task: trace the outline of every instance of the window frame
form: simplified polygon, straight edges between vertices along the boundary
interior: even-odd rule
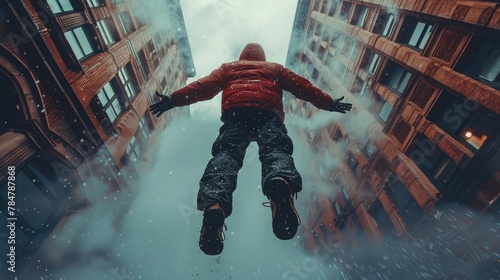
[[[405,92],[413,77],[413,73],[400,65],[393,62],[389,62],[386,66],[384,70],[385,78],[381,80],[381,83],[394,91],[398,96],[402,96]]]
[[[498,121],[489,116],[488,112],[474,102],[474,106],[468,104],[467,100],[457,96],[447,91],[443,91],[436,100],[429,112],[427,118],[440,128],[457,140],[475,151],[479,150],[487,139],[492,136],[494,132],[498,127]],[[465,134],[468,131],[474,131],[471,122],[478,117],[483,119],[478,123],[489,123],[494,125],[496,120],[497,126],[489,129],[490,134],[485,134],[486,137],[480,146],[477,146],[468,139]]]
[[[491,81],[486,78],[481,76],[481,72],[483,71],[490,60],[494,57],[495,51],[497,55],[494,61],[498,65],[500,62],[500,40],[491,40],[478,36],[473,38],[472,38],[464,53],[460,58],[454,70],[464,74],[472,78],[488,85],[496,89],[500,89],[500,70],[496,73],[496,77]]]
[[[130,142],[129,142],[126,149],[126,153],[128,160],[132,165],[137,166],[135,165],[139,162],[142,151],[140,143],[140,140],[137,138],[137,134],[131,137]]]
[[[85,24],[80,26],[73,28],[64,32],[64,36],[69,46],[78,62],[80,63],[96,53],[97,52],[97,48],[90,39],[91,37],[89,35],[91,24]],[[84,36],[88,45],[92,51],[88,53],[86,53],[80,41],[81,36],[77,36],[76,32],[80,29]],[[69,39],[67,34],[71,34],[73,37],[75,45],[71,42],[73,41]],[[77,51],[83,55],[80,58],[76,51]],[[74,46],[80,48],[75,50]]]
[[[83,7],[79,6],[77,2],[76,4],[75,1],[69,0],[66,1],[62,0],[47,0],[47,4],[51,10],[54,15],[58,16],[75,12],[83,9]],[[64,5],[60,3],[62,2],[66,2],[70,4],[68,5],[71,5],[71,9],[67,10],[65,10]],[[54,6],[54,4],[56,4],[59,6]]]
[[[92,8],[96,8],[101,7],[106,5],[106,4],[105,0],[87,0],[88,5]]]
[[[421,52],[426,47],[433,32],[435,28],[435,23],[428,21],[422,20],[418,18],[410,16],[406,16],[402,23],[395,41],[398,43],[405,45],[413,49],[417,50]],[[420,32],[417,33],[417,29],[420,24],[424,25]],[[414,40],[416,33],[417,35],[416,41],[413,45],[410,41]],[[405,30],[405,27],[407,27],[412,31]]]
[[[459,171],[459,169],[450,157],[425,135],[421,133],[416,133],[415,137],[409,145],[405,153],[437,188],[442,194],[450,187],[449,183],[453,181]],[[420,144],[423,142],[430,143],[432,146],[432,150],[427,149],[425,152],[419,148],[427,146]],[[419,162],[413,157],[418,154],[420,158]],[[444,161],[446,166],[442,167]],[[448,170],[439,170],[443,168]],[[441,177],[442,174],[446,177]]]
[[[94,98],[96,98],[96,103],[98,106],[99,111],[103,113],[103,116],[113,124],[113,127],[116,123],[118,119],[119,120],[121,115],[127,110],[126,102],[123,97],[123,93],[117,84],[116,78],[113,78],[111,81],[101,88]],[[111,117],[107,110],[108,108],[112,109],[115,116]],[[106,88],[108,85],[113,94],[109,95]],[[116,112],[117,110],[116,105],[120,107],[120,112]],[[103,93],[106,99],[106,100],[99,95]],[[103,105],[103,100],[107,101]],[[113,103],[116,101],[117,103]]]
[[[97,29],[103,40],[104,44],[108,47],[119,41],[120,41],[120,37],[116,29],[115,23],[111,17],[107,17],[99,20],[96,23]],[[110,24],[114,25],[111,28]]]
[[[125,94],[129,99],[129,100],[133,100],[137,95],[139,91],[139,85],[137,81],[137,79],[134,72],[132,68],[131,62],[130,62],[126,64],[126,65],[119,69],[117,74],[119,83],[123,90]]]
[[[127,36],[131,34],[137,30],[134,23],[131,15],[129,11],[123,11],[125,12],[118,13],[117,16],[119,20],[120,24],[121,27],[124,35]],[[126,25],[126,23],[124,19],[125,16],[127,21],[128,20],[130,21],[128,25]]]
[[[373,33],[378,34],[386,38],[390,38],[395,28],[396,22],[396,16],[392,13],[385,10],[381,10],[378,15],[374,26],[372,31]],[[386,16],[388,17],[386,18],[382,18]]]

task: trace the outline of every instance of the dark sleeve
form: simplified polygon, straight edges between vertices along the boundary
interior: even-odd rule
[[[330,95],[324,92],[320,89],[311,84],[311,82],[303,77],[295,73],[288,68],[282,67],[280,71],[279,79],[281,87],[285,90],[290,92],[296,97],[302,100],[309,102],[319,109],[328,110],[331,103],[333,99]]]
[[[224,72],[225,66],[224,64],[217,69],[213,71],[208,75],[181,88],[173,92],[170,96],[172,102],[174,106],[178,107],[192,104],[197,102],[211,99],[219,93],[222,89],[224,85]]]

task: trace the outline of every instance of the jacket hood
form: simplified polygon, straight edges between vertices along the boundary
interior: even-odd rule
[[[240,55],[239,60],[245,60],[262,61],[266,61],[266,58],[264,50],[261,45],[260,45],[256,43],[250,43],[245,46]]]

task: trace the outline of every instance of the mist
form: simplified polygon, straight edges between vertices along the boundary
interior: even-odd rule
[[[190,117],[174,121],[162,134],[152,169],[133,184],[132,193],[107,193],[103,183],[94,193],[86,191],[92,206],[70,216],[62,229],[48,238],[51,245],[41,252],[44,265],[37,266],[36,279],[65,279],[69,280],[106,279],[112,280],[157,279],[437,279],[450,275],[466,276],[470,279],[484,279],[498,272],[494,265],[499,256],[498,247],[500,228],[496,218],[479,214],[460,206],[450,206],[451,211],[437,213],[428,219],[438,218],[440,225],[432,228],[420,228],[414,233],[424,238],[415,240],[385,238],[384,244],[374,245],[363,244],[353,251],[346,251],[331,246],[310,253],[304,250],[304,229],[302,224],[295,238],[288,241],[277,240],[272,231],[270,209],[260,205],[266,200],[261,191],[260,163],[256,144],[252,143],[248,148],[243,167],[238,175],[238,185],[234,195],[234,212],[226,221],[224,249],[220,256],[207,256],[197,247],[203,212],[196,210],[196,195],[199,180],[209,159],[212,144],[216,137],[221,123],[216,116],[200,109]],[[303,191],[299,193],[296,205],[303,222],[308,218],[307,200],[311,191],[324,192],[327,196],[332,196],[332,187],[316,181],[309,176],[310,165],[314,162],[332,166],[340,163],[335,157],[342,154],[342,145],[329,152],[315,153],[303,145],[294,128],[297,124],[289,113],[287,124],[289,133],[295,144],[294,157],[297,168],[303,175]],[[480,228],[467,228],[472,220],[479,221]],[[328,118],[332,113],[326,113],[320,118]]]
[[[304,265],[314,268],[315,272],[329,279],[337,273],[323,271],[321,263],[304,254],[302,245],[304,237],[300,228],[296,237],[288,241],[279,240],[273,234],[271,224],[271,210],[260,204],[268,199],[261,192],[260,163],[256,144],[252,143],[248,150],[238,178],[238,186],[234,195],[234,213],[226,220],[227,230],[224,250],[220,256],[207,256],[197,247],[203,214],[196,209],[196,195],[199,180],[209,159],[212,144],[217,136],[221,122],[215,117],[209,117],[201,112],[171,124],[162,134],[153,168],[133,185],[133,194],[99,194],[92,202],[92,206],[70,217],[61,231],[50,237],[52,245],[49,251],[44,252],[47,262],[54,253],[67,255],[53,268],[46,271],[41,267],[39,276],[45,279],[236,279],[289,279],[292,269]],[[308,197],[301,193],[296,203],[303,219],[306,210],[302,206]],[[296,161],[298,169],[305,173],[308,163],[299,157]],[[313,189],[308,179],[304,177],[304,194]],[[296,145],[296,154],[307,154],[302,145]],[[292,131],[291,138],[298,138]]]

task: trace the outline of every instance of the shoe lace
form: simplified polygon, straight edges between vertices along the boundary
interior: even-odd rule
[[[221,240],[224,241],[225,241],[226,237],[225,239],[225,231],[227,231],[227,227],[225,223],[224,223],[222,228],[221,226]]]

